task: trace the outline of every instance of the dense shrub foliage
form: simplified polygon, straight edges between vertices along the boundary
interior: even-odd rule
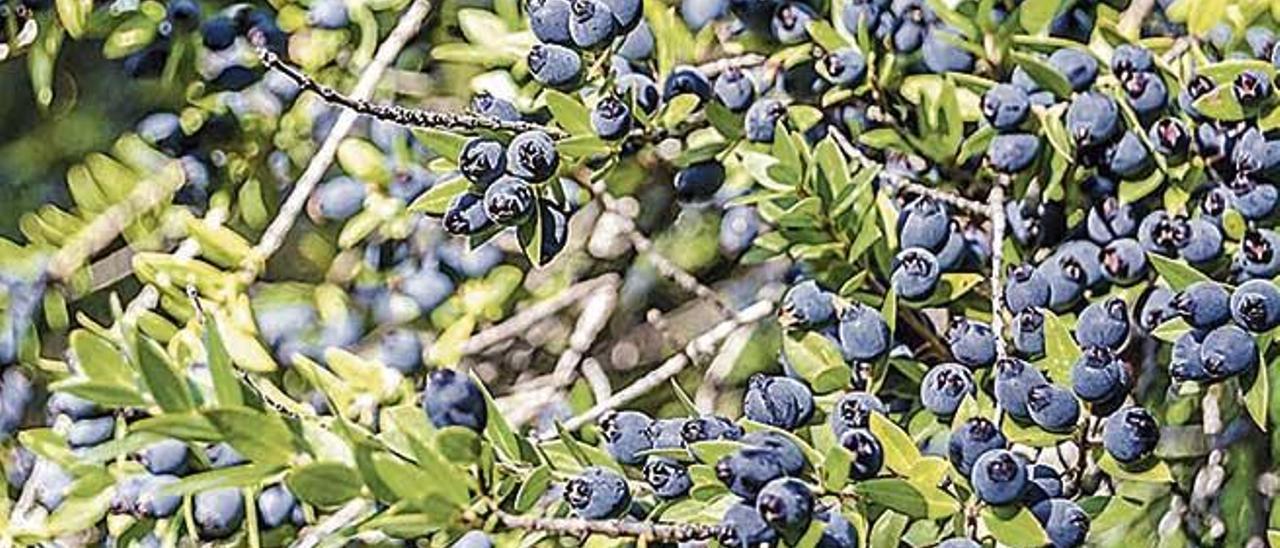
[[[1263,546],[1280,537],[1278,405],[1272,402],[1280,310],[1280,102],[1276,97],[1280,3],[1251,0],[527,0],[320,0],[225,4],[196,1],[13,0],[0,8],[0,61],[25,65],[33,94],[7,118],[63,118],[139,81],[173,97],[109,144],[74,161],[44,204],[5,224],[21,235],[0,240],[0,458],[7,480],[0,518],[3,542],[119,546],[219,545],[640,546]],[[78,74],[59,70],[61,52],[81,60],[85,45],[114,72],[77,103]]]

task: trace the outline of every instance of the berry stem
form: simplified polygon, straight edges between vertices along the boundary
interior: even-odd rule
[[[928,197],[936,201],[948,204],[974,215],[989,216],[989,206],[973,200],[968,199],[953,193],[933,188],[904,179],[898,182],[897,189],[900,193],[910,193]]]
[[[653,388],[664,384],[697,360],[698,356],[704,355],[712,351],[739,327],[760,321],[772,315],[774,310],[774,299],[766,297],[759,300],[731,318],[716,325],[688,343],[682,351],[668,359],[661,365],[639,379],[583,413],[564,422],[565,430],[575,430],[595,420],[600,416],[643,395]]]
[[[355,94],[347,95],[316,81],[297,68],[283,61],[275,53],[259,46],[257,53],[264,65],[271,69],[279,71],[304,89],[315,93],[327,102],[344,107],[355,115],[365,115],[404,126],[420,128],[443,128],[468,131],[485,130],[517,133],[535,130],[546,132],[554,138],[564,138],[568,135],[559,129],[523,121],[508,121],[471,113],[452,113],[410,108],[367,101],[368,94]]]
[[[562,535],[583,536],[594,534],[610,537],[636,537],[664,543],[672,543],[712,539],[718,535],[721,529],[717,526],[711,525],[687,523],[652,523],[636,521],[612,520],[588,520],[572,518],[544,518],[515,515],[498,510],[497,515],[502,525],[508,528],[535,531],[544,531]]]
[[[270,257],[278,250],[304,207],[309,197],[335,159],[339,145],[354,125],[360,113],[358,109],[352,108],[341,113],[315,154],[295,184],[293,190],[246,259],[241,274],[245,285],[255,279]],[[287,65],[264,47],[257,48],[265,66],[279,70],[294,79],[305,88],[310,81],[312,90],[329,100],[323,89],[349,102],[340,104],[361,104],[373,94],[382,75],[409,41],[417,32],[431,11],[432,3],[428,0],[415,0],[402,15],[391,32],[379,47],[374,58],[365,68],[349,97],[319,85],[294,68]],[[261,42],[261,36],[256,36],[254,42]]]

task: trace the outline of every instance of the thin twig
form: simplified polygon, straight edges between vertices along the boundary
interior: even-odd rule
[[[1004,204],[1005,190],[1009,180],[1004,176],[1000,176],[991,187],[989,195],[988,210],[992,225],[991,290],[991,300],[992,314],[991,327],[995,335],[997,359],[1004,359],[1007,355],[1004,328],[1003,306],[1004,300],[1003,265],[1003,245],[1006,223]]]
[[[504,322],[488,328],[470,337],[461,350],[463,355],[473,355],[483,352],[499,342],[522,335],[535,324],[579,302],[596,291],[602,284],[615,285],[620,284],[620,277],[615,273],[609,273],[573,285],[552,297],[532,305],[514,315]]]
[[[711,539],[717,537],[721,530],[719,526],[688,523],[654,523],[626,520],[589,520],[573,518],[544,518],[515,515],[500,511],[496,514],[505,528],[539,531],[579,537],[595,534],[610,537],[635,537],[663,543],[675,543]]]
[[[177,190],[183,179],[178,163],[174,161],[163,166],[159,172],[138,182],[133,190],[122,200],[95,217],[91,223],[82,229],[52,257],[47,267],[50,279],[63,282],[77,272],[89,259],[112,243],[124,229],[136,220],[138,216],[163,204]]]
[[[696,360],[698,356],[712,352],[725,339],[739,327],[762,320],[770,316],[774,310],[773,300],[763,299],[749,306],[732,318],[716,325],[693,340],[680,352],[646,375],[583,413],[564,422],[565,429],[573,430],[593,421],[606,412],[614,409],[639,397],[677,375]]]
[[[697,66],[697,70],[708,77],[713,77],[723,72],[732,68],[748,68],[764,64],[768,59],[767,57],[753,53],[748,53],[741,55],[708,62]]]
[[[354,112],[408,127],[423,128],[443,128],[467,131],[485,130],[511,132],[520,132],[536,130],[545,132],[557,139],[567,137],[566,133],[559,129],[534,123],[521,121],[509,121],[473,113],[452,113],[404,107],[390,104],[374,103],[353,93],[349,96],[317,82],[299,69],[280,60],[277,55],[264,47],[258,47],[258,55],[265,66],[278,71],[297,83],[303,89],[315,93],[328,102],[342,106]]]
[[[339,146],[358,118],[359,113],[347,109],[341,113],[317,152],[295,184],[292,191],[243,265],[242,277],[251,282],[283,243],[286,236],[303,210],[308,198],[334,160]],[[349,98],[361,101],[371,97],[383,73],[418,30],[431,11],[431,2],[427,0],[415,0],[403,14],[391,32],[379,47],[374,58],[364,69]],[[268,52],[264,57],[264,64],[272,54]]]
[[[1142,23],[1148,18],[1155,6],[1155,0],[1134,0],[1129,6],[1121,15],[1119,20],[1117,26],[1121,34],[1129,36],[1136,37],[1140,34]]]
[[[933,188],[911,181],[903,179],[896,184],[899,193],[908,193],[925,196],[942,203],[946,203],[973,215],[988,216],[988,206],[982,203],[962,197],[953,193]]]
[[[369,500],[357,497],[346,504],[337,511],[318,523],[304,530],[303,535],[293,544],[294,548],[313,548],[321,542],[330,538],[338,531],[361,518],[372,506]]]

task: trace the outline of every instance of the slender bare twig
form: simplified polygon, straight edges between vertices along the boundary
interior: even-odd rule
[[[896,185],[899,193],[907,193],[925,196],[939,202],[948,204],[973,215],[988,216],[989,210],[986,204],[962,197],[953,193],[933,188],[908,180],[902,179]]]
[[[581,537],[594,534],[612,537],[635,537],[665,543],[673,543],[712,539],[720,534],[721,528],[713,525],[686,523],[655,523],[626,520],[588,520],[573,518],[544,518],[515,515],[500,511],[496,514],[504,527],[532,531],[540,531]]]
[[[257,52],[264,65],[285,75],[305,90],[312,91],[328,102],[342,106],[354,112],[408,127],[425,128],[442,128],[469,131],[483,130],[517,132],[536,130],[543,131],[555,138],[564,138],[568,135],[559,129],[525,121],[508,121],[472,113],[454,113],[426,110],[372,102],[353,94],[349,96],[317,82],[299,69],[280,60],[277,55],[265,48],[260,47]]]
[[[1195,38],[1183,36],[1177,39],[1169,50],[1168,50],[1160,57],[1164,62],[1171,63],[1176,60],[1184,53],[1189,50],[1191,46],[1195,43]]]
[[[139,182],[127,196],[95,217],[93,221],[82,229],[65,245],[54,254],[47,267],[50,279],[61,282],[71,277],[94,255],[108,246],[140,215],[163,204],[184,180],[176,161],[167,164],[159,172]]]
[[[351,523],[359,519],[373,507],[368,499],[357,497],[344,505],[337,511],[318,523],[306,529],[293,545],[296,548],[313,548]]]
[[[325,138],[321,146],[297,181],[292,191],[244,263],[242,274],[246,281],[252,281],[265,265],[268,258],[278,250],[303,209],[308,198],[335,158],[339,146],[360,115],[356,111],[346,110],[341,113]],[[431,2],[427,0],[415,0],[403,14],[391,32],[378,48],[374,58],[364,69],[349,98],[362,101],[371,97],[383,73],[418,30],[431,11]]]
[[[463,355],[474,355],[482,352],[501,341],[521,335],[538,322],[551,316],[591,295],[599,287],[603,284],[615,285],[621,282],[617,273],[609,273],[576,284],[560,292],[555,296],[539,302],[517,313],[507,320],[474,335],[463,345],[462,351]]]
[[[696,67],[698,71],[710,78],[732,68],[748,68],[757,66],[765,63],[768,59],[767,57],[753,53],[749,53],[733,57],[720,59],[701,64]]]
[[[1129,6],[1121,15],[1119,20],[1117,26],[1121,34],[1137,37],[1143,23],[1151,13],[1155,5],[1155,0],[1134,0]]]
[[[718,324],[690,342],[683,350],[643,377],[583,413],[568,420],[563,424],[567,429],[574,430],[596,419],[606,412],[629,402],[662,384],[682,371],[699,357],[713,351],[719,344],[739,327],[759,321],[770,316],[774,310],[774,301],[767,299],[763,299],[745,308],[734,317]]]
[[[991,300],[992,314],[991,327],[995,335],[997,358],[1002,359],[1008,356],[1004,332],[1003,304],[1004,300],[1003,265],[1003,243],[1006,226],[1004,203],[1006,186],[1009,182],[1005,176],[1000,176],[992,185],[989,193],[988,210],[992,225],[991,290]]]

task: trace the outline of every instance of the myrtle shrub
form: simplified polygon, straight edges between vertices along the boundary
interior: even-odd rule
[[[1264,546],[1280,538],[1277,420],[1270,376],[1280,365],[1273,343],[1280,321],[1280,102],[1276,97],[1280,3],[1238,0],[464,0],[321,0],[269,2],[14,0],[0,7],[0,61],[26,64],[33,108],[47,118],[78,110],[76,74],[59,70],[60,52],[88,46],[116,72],[98,87],[142,80],[178,99],[66,168],[48,202],[9,221],[15,237],[0,240],[0,462],[7,477],[0,529],[4,543],[113,546],[228,545],[621,546]]]

